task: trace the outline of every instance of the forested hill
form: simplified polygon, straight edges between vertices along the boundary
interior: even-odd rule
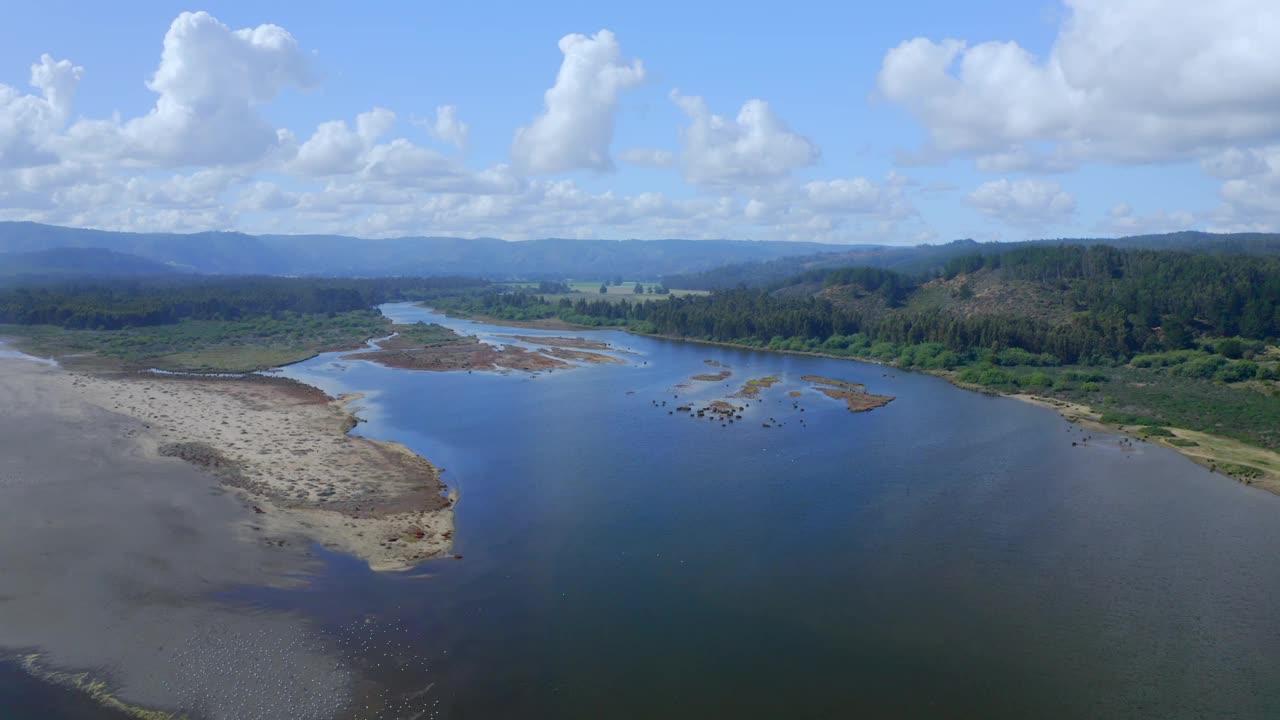
[[[666,277],[665,284],[670,288],[697,290],[739,287],[763,287],[784,281],[808,270],[856,266],[890,269],[908,275],[918,275],[941,271],[952,258],[981,253],[1000,253],[1016,247],[1074,245],[1087,246],[1101,244],[1119,248],[1157,250],[1180,250],[1203,254],[1245,254],[1271,256],[1280,255],[1280,234],[1247,233],[1219,234],[1188,231],[1168,234],[1131,236],[1110,239],[1068,238],[1036,240],[1014,243],[978,243],[972,240],[959,240],[941,245],[922,245],[911,247],[861,247],[838,253],[780,258],[775,260],[738,263],[703,271]]]
[[[711,294],[629,304],[580,302],[567,312],[663,334],[789,349],[836,351],[883,342],[899,346],[932,343],[952,353],[1015,349],[1055,364],[1120,362],[1142,353],[1178,350],[1191,347],[1197,338],[1239,337],[1258,341],[1280,337],[1280,257],[1122,249],[1104,246],[1023,246],[1001,252],[954,257],[937,276],[912,277],[876,268],[815,270],[769,288],[720,290]]]
[[[14,222],[0,222],[0,253],[21,253],[63,248],[99,248],[132,255],[182,270],[210,274],[298,275],[315,276],[419,276],[464,275],[502,279],[596,279],[618,276],[653,281],[667,275],[700,271],[730,263],[827,252],[842,249],[815,243],[767,242],[716,240],[629,240],[625,241],[548,239],[514,242],[482,238],[413,237],[373,240],[331,235],[253,235],[231,232],[210,232],[191,234],[125,233]]]

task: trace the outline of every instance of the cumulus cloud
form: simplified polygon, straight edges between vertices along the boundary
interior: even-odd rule
[[[25,94],[12,87],[0,83],[0,167],[26,167],[56,162],[57,156],[48,146],[52,138],[63,129],[70,114],[73,98],[84,70],[66,60],[56,61],[46,53],[30,70],[30,85],[40,91],[40,95]]]
[[[467,146],[470,132],[454,105],[441,104],[422,125],[435,142],[430,148],[396,135],[400,116],[384,106],[296,131],[271,125],[266,109],[293,88],[307,88],[313,80],[308,56],[288,31],[270,24],[236,31],[205,13],[183,13],[165,33],[159,66],[145,84],[155,95],[154,106],[121,117],[75,119],[73,101],[84,71],[70,61],[44,56],[30,71],[31,91],[0,85],[0,218],[137,231],[191,231],[234,228],[252,232],[322,232],[377,236],[433,234],[510,237],[659,237],[902,241],[928,234],[909,199],[907,181],[896,174],[882,180],[853,177],[799,182],[789,176],[819,157],[814,143],[789,129],[762,100],[747,101],[734,117],[715,116],[700,98],[672,95],[689,119],[681,134],[681,153],[638,146],[619,153],[623,162],[664,169],[682,163],[685,175],[702,186],[694,198],[653,191],[628,193],[589,190],[568,179],[541,176],[573,169],[609,170],[614,120],[621,94],[644,80],[641,63],[625,58],[613,34],[571,35],[560,41],[564,58],[543,112],[515,135],[511,162],[474,170],[464,163]]]
[[[545,108],[530,125],[517,129],[511,151],[513,163],[523,171],[535,174],[546,174],[578,169],[608,171],[613,168],[610,152],[619,96],[625,90],[643,82],[645,72],[640,60],[624,61],[621,47],[612,31],[602,30],[591,36],[572,34],[560,39],[559,47],[564,56],[555,84],[544,93]]]
[[[296,194],[284,191],[275,183],[263,181],[258,181],[247,187],[240,192],[236,205],[237,209],[250,212],[275,211],[294,207],[299,203]]]
[[[375,109],[357,116],[354,129],[342,120],[330,121],[320,124],[314,134],[298,148],[296,155],[287,166],[291,171],[304,175],[322,176],[356,172],[361,168],[366,154],[375,146],[376,142],[393,128],[396,118],[395,112],[381,108]]]
[[[657,168],[666,168],[672,166],[676,160],[673,152],[651,148],[632,148],[623,151],[619,154],[619,158],[626,163],[642,167]]]
[[[1035,228],[1045,225],[1069,220],[1076,208],[1075,197],[1055,183],[1036,179],[1022,179],[1014,181],[1000,179],[984,183],[966,197],[967,203],[983,214],[1011,225]]]
[[[1096,226],[1097,230],[1108,235],[1129,235],[1177,232],[1195,227],[1197,220],[1194,214],[1186,210],[1167,211],[1162,209],[1146,215],[1138,214],[1128,203],[1118,203],[1111,208],[1102,222]]]
[[[184,13],[175,19],[165,35],[160,65],[146,86],[159,96],[149,114],[118,124],[112,121],[84,121],[71,129],[71,142],[80,150],[100,153],[113,151],[119,159],[143,165],[171,166],[244,163],[259,160],[279,144],[280,135],[261,114],[259,109],[289,87],[307,87],[313,82],[309,59],[289,32],[277,26],[266,24],[234,31],[205,12]]]
[[[988,170],[1042,169],[1039,162],[1049,160],[1049,169],[1075,160],[1096,159],[1121,162],[1151,162],[1192,157],[1229,146],[1280,138],[1280,72],[1280,5],[1270,0],[1223,0],[1209,4],[1192,0],[1066,0],[1068,12],[1049,55],[1040,58],[1013,42],[987,42],[971,46],[960,40],[911,39],[887,52],[877,81],[881,97],[903,106],[927,128],[932,148],[942,155],[969,154],[983,157]],[[1031,152],[1036,143],[1051,145],[1048,155]]]
[[[450,144],[461,150],[466,150],[469,134],[469,127],[459,119],[456,106],[451,105],[437,106],[435,120],[430,129],[431,135],[438,141]]]
[[[1280,213],[1280,144],[1232,154],[1226,158],[1220,157],[1210,161],[1212,167],[1224,181],[1219,190],[1219,196],[1224,204],[1218,213],[1218,221],[1232,228],[1256,230],[1263,229],[1273,230],[1280,226],[1276,220]]]
[[[702,97],[683,95],[673,89],[670,96],[689,119],[689,125],[682,130],[683,151],[682,160],[686,177],[691,183],[726,186],[759,184],[784,178],[793,170],[812,164],[818,158],[819,152],[816,146],[804,137],[790,130],[763,100],[754,99],[746,102],[733,120],[711,113]]]

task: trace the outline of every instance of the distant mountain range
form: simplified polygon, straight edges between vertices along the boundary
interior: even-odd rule
[[[170,272],[352,277],[461,275],[503,279],[665,279],[671,287],[693,289],[771,284],[811,269],[861,265],[917,274],[937,269],[954,257],[1010,247],[1006,244],[960,240],[945,244],[908,247],[871,245],[843,246],[797,242],[711,240],[591,240],[547,239],[513,242],[489,238],[411,237],[375,240],[333,235],[252,235],[234,232],[174,233],[130,233],[71,228],[23,222],[0,222],[0,276],[135,275]],[[1129,248],[1168,249],[1216,253],[1280,254],[1280,234],[1218,234],[1182,232],[1106,239],[1079,238],[1027,241],[1034,244],[1103,244]]]
[[[100,248],[156,262],[175,270],[213,274],[256,274],[317,276],[464,275],[504,279],[598,279],[622,276],[631,279],[654,280],[670,274],[695,272],[736,262],[768,260],[784,256],[848,250],[848,246],[835,247],[818,243],[714,240],[591,240],[547,239],[513,242],[489,238],[412,237],[374,240],[332,235],[253,235],[231,232],[210,232],[190,234],[112,232],[19,222],[0,222],[0,253],[24,253],[63,248]]]
[[[101,248],[76,248],[61,247],[44,250],[14,253],[0,253],[0,278],[46,278],[53,279],[72,276],[96,276],[100,277],[147,276],[176,273],[173,268],[165,264],[134,255]]]

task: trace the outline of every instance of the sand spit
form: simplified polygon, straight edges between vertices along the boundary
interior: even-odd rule
[[[699,374],[691,376],[691,380],[697,381],[712,382],[724,380],[732,376],[732,372],[728,370],[721,370],[720,372],[712,374]]]
[[[549,347],[540,351],[540,353],[559,359],[576,362],[595,364],[625,364],[625,360],[610,355],[571,348],[555,347]]]
[[[593,350],[623,352],[628,352],[613,347],[607,342],[577,337],[549,336],[505,335],[496,335],[499,337],[513,339],[532,344],[549,347],[570,348],[586,350]]]
[[[861,392],[865,392],[866,388],[863,384],[838,379],[815,375],[805,375],[800,379],[818,385],[826,385]]]
[[[255,519],[244,528],[247,537],[268,544],[283,543],[282,537],[300,534],[332,550],[364,558],[374,570],[405,570],[424,560],[449,554],[452,542],[452,499],[445,497],[439,469],[401,445],[349,435],[357,420],[346,406],[360,396],[332,399],[317,389],[287,379],[256,376],[241,378],[200,378],[145,375],[95,375],[63,373],[59,380],[98,407],[133,417],[145,424],[137,439],[147,455],[174,457],[206,469],[253,507]]]

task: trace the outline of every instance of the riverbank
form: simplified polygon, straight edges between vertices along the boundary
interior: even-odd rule
[[[1148,426],[1111,424],[1102,422],[1102,413],[1093,407],[1049,397],[1020,392],[1005,392],[992,388],[961,382],[954,371],[912,368],[908,370],[942,378],[957,387],[985,394],[1012,398],[1058,412],[1065,419],[1097,431],[1118,434],[1167,447],[1216,473],[1280,496],[1280,453],[1221,436],[1183,428],[1167,426],[1171,436],[1154,435]],[[782,350],[763,347],[658,334],[640,333],[627,329],[630,333],[646,337],[741,350],[749,350],[861,362],[900,370],[898,366],[875,359],[804,351]]]
[[[288,379],[259,376],[215,378],[134,374],[92,374],[63,372],[55,381],[102,409],[129,416],[145,424],[135,439],[149,458],[174,457],[205,469],[252,507],[255,521],[241,530],[251,541],[279,546],[290,536],[304,536],[328,549],[357,556],[379,571],[406,570],[425,560],[448,554],[452,544],[452,499],[445,497],[439,470],[403,446],[348,434],[358,421],[354,413],[358,394],[334,399],[316,389]]]

